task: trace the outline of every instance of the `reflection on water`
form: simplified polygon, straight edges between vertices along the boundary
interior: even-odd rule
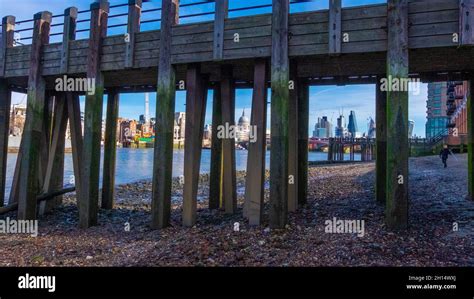
[[[153,149],[139,149],[117,148],[116,176],[115,183],[118,185],[152,178],[153,160]],[[184,154],[184,150],[175,150],[173,156],[173,177],[183,175]],[[17,156],[17,154],[9,153],[8,157],[6,187],[6,193],[9,194]],[[64,183],[67,185],[73,182],[73,177],[72,154],[66,154],[65,161],[65,178]],[[236,150],[236,166],[237,170],[246,170],[247,151],[241,150]],[[208,173],[210,169],[210,162],[211,150],[204,149],[202,153],[201,164],[201,173]],[[318,161],[327,160],[327,154],[319,152],[309,152],[309,161]],[[266,165],[269,169],[269,164],[270,152],[268,151],[266,157]],[[356,155],[356,159],[360,159],[360,155]],[[102,175],[102,166],[101,168],[101,177]],[[104,155],[102,150],[101,156]],[[103,161],[103,156],[100,160]]]

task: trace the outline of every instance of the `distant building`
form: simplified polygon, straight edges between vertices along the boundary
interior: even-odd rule
[[[245,142],[249,141],[250,127],[250,122],[249,118],[245,115],[245,109],[244,109],[242,114],[238,121],[237,128],[237,142]]]
[[[367,137],[370,138],[376,138],[376,127],[374,119],[371,117],[369,118],[368,127],[368,132]]]
[[[12,105],[11,108],[10,112],[11,111],[9,128],[9,135],[14,136],[21,136],[23,132],[26,116],[26,106],[24,105]]]
[[[427,113],[427,121],[425,129],[426,138],[430,139],[440,135],[447,135],[448,133],[447,127],[449,120],[447,113],[447,82],[438,82],[436,83],[429,83],[428,86]]]
[[[451,132],[447,138],[446,142],[450,145],[458,145],[463,144],[467,145],[467,103],[469,92],[469,82],[464,81],[457,81],[453,82],[448,82],[448,93],[447,110],[447,114],[449,118],[448,127]]]
[[[184,141],[185,137],[185,129],[186,117],[186,113],[184,112],[176,112],[175,115],[174,134],[174,140],[177,141]],[[159,138],[159,136],[156,137]]]
[[[339,138],[343,138],[348,136],[348,131],[346,127],[345,120],[344,116],[341,114],[339,118],[337,120],[337,125],[335,129],[335,137]]]
[[[361,137],[361,135],[358,131],[358,127],[356,118],[355,111],[350,111],[348,128],[347,129],[350,136],[351,137],[356,138]]]
[[[332,131],[332,125],[328,120],[327,116],[323,116],[322,118],[318,118],[318,120],[315,126],[315,128],[313,132],[313,137],[316,138],[329,138],[333,136]]]
[[[413,120],[409,120],[409,127],[408,136],[410,139],[413,135],[413,134],[415,123]]]

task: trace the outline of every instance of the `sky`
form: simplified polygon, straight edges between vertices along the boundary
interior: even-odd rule
[[[367,120],[370,116],[375,119],[375,85],[369,84],[367,85],[327,86],[315,86],[310,88],[310,101],[309,134],[311,135],[318,117],[326,116],[335,123],[339,113],[342,109],[347,121],[350,110],[355,110],[360,132],[367,132]],[[34,14],[46,8],[55,15],[62,14],[65,8],[72,6],[78,7],[79,11],[88,9],[92,1],[86,0],[19,0],[15,1],[7,0],[0,0],[0,12],[1,16],[14,15],[19,20],[30,20]],[[422,84],[420,95],[410,94],[410,101],[409,118],[415,121],[414,135],[425,136],[427,84]],[[139,115],[144,113],[144,94],[122,94],[120,98],[119,116],[126,118],[138,119]],[[247,117],[251,112],[251,99],[252,93],[250,89],[239,89],[236,93],[236,122],[245,108]],[[291,12],[309,11],[328,8],[328,0],[316,0],[312,2],[299,3],[291,5]],[[271,4],[271,0],[230,0],[230,9],[265,4]],[[181,8],[180,14],[185,15],[212,11],[214,7],[213,3]],[[387,0],[342,0],[343,7],[371,4],[385,3]],[[264,8],[242,11],[230,12],[230,18],[254,14],[269,13],[272,8]],[[185,91],[178,91],[176,95],[176,111],[185,111]],[[180,23],[189,23],[213,20],[213,15],[202,16],[182,19]],[[207,106],[206,123],[211,123],[212,115],[212,91],[210,91]],[[153,0],[143,4],[143,9],[159,8],[162,0]],[[26,103],[26,95],[14,93],[12,100],[13,104]],[[152,118],[155,113],[156,93],[150,93],[150,111]],[[126,24],[126,17],[109,18],[109,25]],[[142,31],[159,29],[159,22],[142,24]],[[109,29],[108,35],[124,34],[126,30],[126,26]],[[160,18],[160,12],[154,12],[142,15],[143,21]],[[127,7],[111,8],[110,15],[126,13]],[[31,23],[18,24],[16,29],[31,28]],[[78,30],[88,28],[88,22],[78,23]],[[77,39],[88,38],[88,32],[78,33]],[[127,0],[110,0],[111,5],[122,4]],[[181,0],[181,4],[201,2],[203,0]],[[89,13],[81,13],[78,20],[89,19]],[[21,32],[19,38],[27,38],[32,34],[28,32]],[[63,27],[57,26],[52,29],[51,33],[61,32]],[[56,36],[51,38],[51,42],[61,42],[61,36]],[[62,23],[62,18],[53,18],[53,23]],[[28,44],[30,40],[20,40],[23,44]],[[104,99],[104,118],[106,114],[105,97]],[[82,98],[81,109],[84,109],[84,102]]]

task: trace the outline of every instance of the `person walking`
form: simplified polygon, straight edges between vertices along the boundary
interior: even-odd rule
[[[442,160],[443,165],[444,163],[444,168],[447,168],[447,160],[449,155],[453,155],[452,154],[447,145],[444,145],[442,150],[441,150],[439,155]]]

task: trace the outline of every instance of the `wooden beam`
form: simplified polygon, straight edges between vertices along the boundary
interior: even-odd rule
[[[473,45],[474,43],[474,0],[460,0],[459,21],[459,35],[460,33],[459,42],[460,45]]]
[[[214,89],[213,94],[212,130],[211,153],[210,172],[210,176],[209,203],[209,209],[216,209],[220,208],[220,205],[222,193],[221,182],[222,178],[221,174],[222,154],[222,139],[218,138],[218,134],[217,134],[219,126],[222,125],[222,105],[221,88],[220,83],[217,83]]]
[[[51,145],[49,149],[47,164],[46,165],[44,182],[42,187],[43,193],[48,193],[54,190],[58,190],[63,188],[64,170],[64,156],[65,140],[67,125],[67,110],[65,94],[55,96],[54,107],[54,111],[53,115],[54,119],[53,124],[53,129],[51,141]],[[60,204],[62,200],[62,197],[58,197],[54,200],[50,201],[45,201],[40,204],[39,211],[40,215],[41,215],[51,210]]]
[[[72,156],[73,167],[74,175],[74,179],[69,181],[74,181],[76,188],[76,196],[79,210],[81,207],[79,200],[80,200],[82,192],[81,185],[82,187],[82,172],[83,158],[82,160],[83,152],[83,139],[81,119],[80,102],[78,94],[68,93],[66,95],[69,125],[71,138]]]
[[[387,159],[386,176],[386,220],[387,226],[391,229],[405,229],[408,225],[408,158],[409,154],[408,125],[408,90],[396,91],[389,86],[387,94]],[[408,0],[388,0],[388,40],[387,63],[387,77],[394,79],[407,79],[409,62],[408,53]]]
[[[288,111],[289,122],[288,125],[288,212],[295,212],[298,208],[298,163],[299,159],[298,154],[298,90],[297,65],[296,61],[292,61],[290,65],[290,97]]]
[[[289,0],[273,0],[272,27],[272,47],[271,70],[271,147],[270,170],[270,228],[284,228],[287,222],[288,200],[288,129],[289,119],[288,115],[289,101],[289,69],[288,46],[288,26]]]
[[[128,38],[126,39],[125,52],[125,68],[132,68],[134,61],[135,43],[136,33],[140,32],[140,25],[142,5],[142,0],[128,0],[129,7],[128,14],[128,25],[127,30]]]
[[[341,33],[342,27],[342,15],[341,0],[330,0],[329,3],[329,54],[340,54],[342,46],[341,41],[342,43],[342,31]]]
[[[226,214],[231,214],[235,213],[237,206],[236,179],[235,148],[235,138],[228,138],[231,136],[227,136],[222,141],[223,168],[221,169],[222,173],[222,200]],[[222,119],[224,126],[230,128],[235,125],[235,84],[233,78],[233,69],[229,66],[223,66],[221,70],[221,80],[222,112]]]
[[[75,40],[76,38],[76,26],[77,22],[78,10],[76,7],[70,7],[65,10],[64,13],[63,39],[61,51],[60,72],[64,74],[68,73],[70,50],[69,52],[70,45],[70,41]]]
[[[12,48],[14,43],[15,18],[14,16],[7,16],[2,19],[2,24],[0,42],[0,77],[5,77],[6,56],[6,52],[8,48]]]
[[[23,151],[19,181],[18,214],[18,219],[25,220],[32,220],[36,219],[37,206],[36,197],[40,190],[38,183],[38,170],[40,155],[40,148],[43,128],[45,97],[45,81],[41,74],[41,50],[43,46],[49,43],[49,37],[52,14],[49,12],[42,12],[34,15],[34,25],[31,49],[30,64],[28,83],[27,110],[24,130],[22,138],[23,142]]]
[[[202,145],[207,96],[207,88],[208,80],[200,73],[200,69],[198,65],[189,65],[186,77],[187,86],[186,97],[186,113],[185,136],[184,171],[183,210],[183,225],[189,227],[195,226],[196,221],[197,197],[200,172]]]
[[[87,93],[85,103],[84,124],[83,163],[83,169],[81,187],[81,193],[79,223],[80,228],[86,228],[97,225],[99,194],[100,156],[102,128],[102,117],[104,86],[104,77],[100,70],[100,63],[102,42],[107,33],[107,23],[109,8],[109,1],[101,0],[91,4],[90,36],[89,41],[87,65],[87,79],[95,79],[95,89],[92,94]]]
[[[298,87],[298,151],[298,205],[304,205],[307,203],[308,191],[308,147],[309,115],[309,86],[308,81],[301,79],[299,80]]]
[[[386,197],[386,171],[387,159],[386,155],[387,145],[387,95],[385,91],[382,91],[382,81],[383,77],[379,76],[377,79],[376,89],[375,94],[376,92],[376,175],[375,177],[376,201],[384,204]]]
[[[469,93],[467,103],[467,126],[468,136],[467,140],[468,152],[468,199],[474,201],[474,109],[473,105],[474,85],[474,76],[470,79]]]
[[[250,225],[260,225],[262,220],[264,196],[265,170],[266,150],[267,104],[267,61],[264,59],[259,59],[255,61],[254,78],[254,83],[252,99],[251,126],[256,128],[256,140],[249,142],[247,166],[247,170],[245,194],[245,204],[244,208]]]
[[[152,192],[152,218],[151,227],[156,229],[167,227],[169,224],[171,209],[172,170],[173,150],[174,117],[175,107],[175,91],[176,87],[175,76],[175,67],[171,63],[171,54],[172,26],[178,24],[179,20],[179,0],[162,0],[162,14],[160,38],[160,52],[158,73],[156,115],[156,123],[155,134],[157,137],[155,141]]]
[[[215,0],[215,14],[214,27],[213,50],[213,60],[223,60],[224,41],[224,37],[225,21],[228,16],[228,5],[229,0]]]
[[[114,204],[115,186],[116,158],[117,132],[117,125],[119,110],[119,95],[118,91],[114,89],[110,89],[108,92],[107,106],[106,123],[104,142],[104,156],[102,188],[101,208],[106,209],[112,209]]]

